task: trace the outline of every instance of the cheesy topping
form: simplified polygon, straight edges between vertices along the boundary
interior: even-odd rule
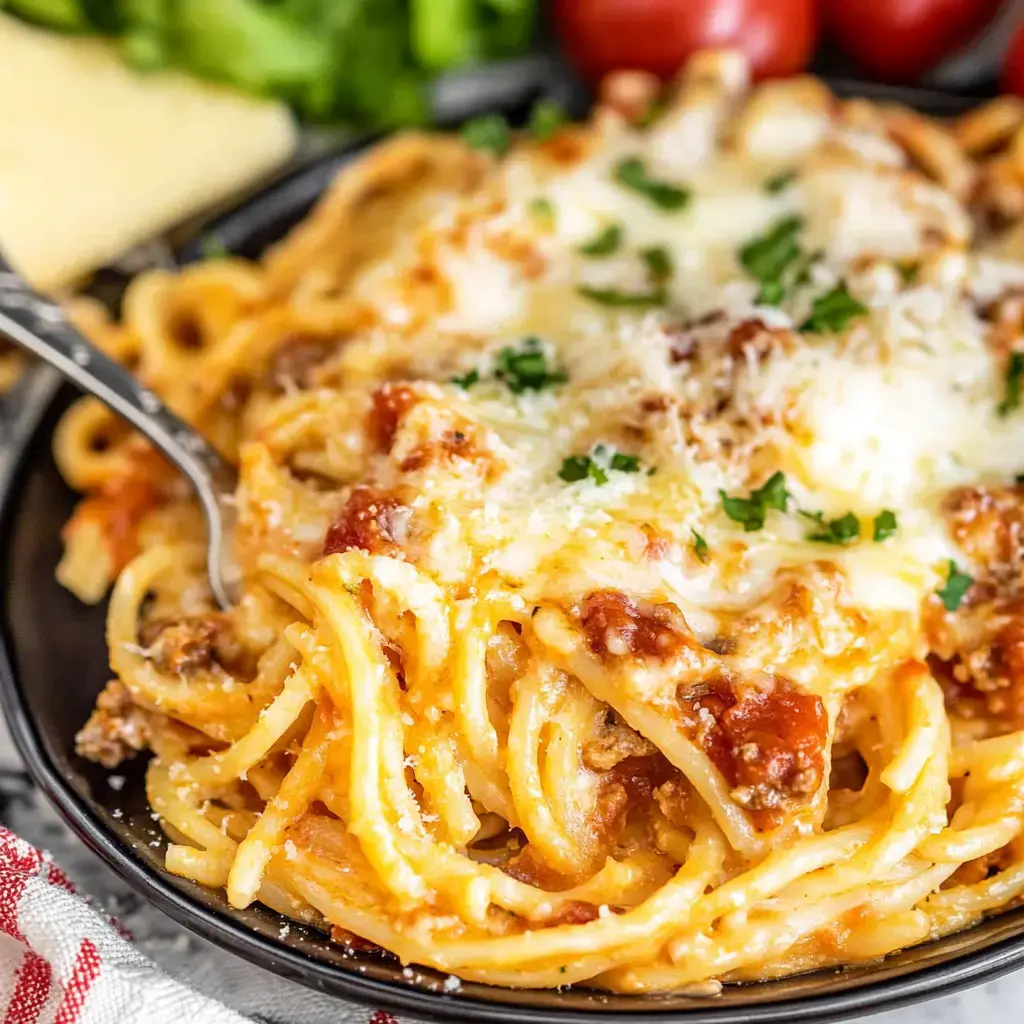
[[[1019,895],[1024,765],[1024,403],[1024,264],[978,251],[967,195],[1006,213],[1015,195],[975,166],[946,129],[904,112],[837,100],[811,79],[747,88],[745,64],[733,54],[698,56],[660,117],[644,118],[644,76],[621,79],[588,127],[565,126],[507,147],[493,119],[458,138],[396,137],[343,173],[308,221],[256,265],[227,260],[133,284],[122,325],[99,324],[97,334],[240,465],[235,538],[241,573],[239,606],[222,614],[207,607],[193,506],[134,448],[80,406],[61,424],[56,455],[68,478],[91,493],[69,524],[61,578],[87,598],[117,574],[107,625],[112,667],[134,703],[155,712],[147,792],[176,830],[205,847],[170,846],[169,869],[223,888],[236,908],[258,899],[469,979],[520,987],[586,982],[622,991],[656,991],[854,962],[963,927]],[[84,751],[107,763],[137,743],[115,684],[80,737]]]
[[[581,139],[568,160],[550,144],[518,148],[470,197],[454,197],[391,254],[357,276],[352,290],[376,311],[381,327],[348,344],[344,365],[391,362],[391,375],[437,379],[430,408],[449,408],[482,430],[480,444],[496,469],[483,478],[458,458],[403,472],[400,453],[442,431],[422,407],[401,421],[397,448],[373,458],[381,485],[413,484],[417,514],[432,523],[414,559],[445,582],[470,586],[484,573],[496,573],[530,599],[554,586],[571,593],[599,586],[662,594],[713,635],[721,610],[736,614],[756,606],[784,568],[826,561],[842,572],[844,600],[867,610],[918,614],[922,600],[940,584],[949,558],[964,560],[949,539],[937,506],[946,490],[968,482],[1008,480],[1022,465],[1024,415],[1000,415],[1004,370],[981,311],[986,298],[1024,283],[1024,268],[964,253],[969,220],[949,194],[908,168],[906,155],[884,137],[816,121],[813,132],[782,117],[756,126],[756,135],[714,145],[720,125],[702,120],[699,128],[712,136],[700,159],[673,160],[672,138],[696,130],[685,108],[649,130],[610,120]],[[780,304],[764,304],[761,285],[743,265],[742,250],[783,222],[794,222],[796,254]],[[788,510],[768,512],[762,529],[749,533],[725,514],[721,494],[744,495],[777,472],[784,473]],[[532,341],[567,380],[541,389],[510,387],[496,370],[503,353]],[[640,161],[650,178],[683,187],[690,197],[681,209],[665,209],[617,179],[624,160]],[[596,451],[627,453],[641,468],[566,481],[559,472],[564,462]],[[818,301],[842,285],[865,311],[826,331],[803,330]],[[826,521],[852,513],[860,525],[859,541],[832,545],[809,539],[818,512]],[[427,280],[442,314],[425,325],[412,279]],[[766,187],[778,167],[777,153],[803,153],[783,189]],[[654,247],[668,256],[667,279],[655,281],[643,254]],[[872,541],[872,522],[887,511],[899,525],[883,542]],[[587,254],[586,247],[612,226],[618,239],[609,253]],[[655,558],[644,556],[649,534],[664,544]],[[693,557],[694,533],[705,539],[706,558]]]

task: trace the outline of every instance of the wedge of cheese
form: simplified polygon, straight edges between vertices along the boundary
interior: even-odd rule
[[[57,36],[0,15],[0,90],[4,107],[0,137],[0,248],[11,263],[41,290],[63,287],[199,209],[221,200],[267,174],[292,154],[298,133],[289,113],[283,105],[255,100],[172,73],[140,74],[126,67],[108,45],[101,41]]]

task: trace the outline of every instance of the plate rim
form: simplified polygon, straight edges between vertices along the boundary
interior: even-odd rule
[[[371,978],[297,951],[190,897],[131,852],[109,828],[93,816],[86,803],[52,762],[29,710],[13,660],[7,602],[0,611],[0,706],[29,776],[75,835],[131,888],[179,924],[261,968],[334,996],[342,996],[374,1009],[413,1014],[417,1019],[441,1022],[461,1020],[492,1024],[514,1018],[532,1024],[662,1024],[675,1018],[687,1024],[752,1024],[756,1022],[798,1022],[802,1024],[841,1020],[938,998],[997,978],[1024,965],[1024,931],[953,959],[841,992],[741,1006],[716,1006],[712,996],[705,1007],[652,1010],[549,1009],[452,995],[420,986]],[[37,395],[27,412],[35,422],[25,433],[6,471],[0,466],[0,533],[6,540],[30,466],[28,456],[58,395],[58,388]],[[6,546],[0,553],[0,580],[10,575]]]

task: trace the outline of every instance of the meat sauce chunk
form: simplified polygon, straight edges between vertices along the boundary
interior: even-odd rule
[[[1005,846],[961,865],[951,878],[951,883],[959,885],[972,885],[977,884],[1014,866],[1024,857],[1024,837],[1018,836]]]
[[[271,357],[267,371],[267,377],[271,385],[277,389],[292,386],[305,390],[313,387],[317,382],[317,371],[338,351],[342,339],[297,333],[286,337]]]
[[[824,705],[818,696],[803,692],[788,682],[776,681],[770,690],[721,682],[680,688],[677,697],[682,723],[731,785],[731,798],[750,812],[757,828],[774,828],[785,814],[806,803],[820,787],[824,770],[824,750],[828,726]]]
[[[338,517],[330,526],[326,535],[323,551],[324,556],[350,550],[361,550],[376,554],[404,557],[403,545],[407,538],[411,510],[394,495],[358,485],[352,492]]]
[[[97,493],[81,501],[65,527],[62,536],[66,539],[85,523],[94,524],[99,528],[114,572],[120,572],[139,552],[138,527],[145,516],[165,501],[164,491],[160,484],[146,477],[124,476],[105,483]]]
[[[606,714],[603,726],[594,737],[583,746],[582,759],[584,766],[597,773],[608,772],[617,767],[622,762],[650,757],[659,753],[655,745],[620,720],[614,712],[609,710]]]
[[[1008,588],[1019,590],[1024,562],[1024,487],[981,487],[959,488],[949,493],[943,503],[943,511],[953,538],[973,563],[984,567],[986,577],[994,584],[999,584],[1005,593]]]
[[[404,472],[414,472],[431,465],[442,465],[458,460],[468,463],[481,463],[490,458],[489,453],[477,445],[474,432],[467,427],[462,428],[454,427],[443,430],[436,439],[416,447],[400,464],[400,469]]]
[[[127,687],[119,680],[114,679],[108,683],[97,699],[93,712],[75,739],[75,749],[80,756],[111,769],[148,747],[151,736],[150,713],[135,704]]]
[[[572,887],[575,880],[552,869],[536,851],[532,845],[528,844],[501,866],[503,872],[513,878],[526,884],[552,892],[563,891]]]
[[[149,657],[161,672],[186,676],[210,669],[215,663],[226,669],[244,674],[252,667],[246,651],[234,635],[229,618],[219,613],[156,619],[147,622],[140,628],[139,638]]]
[[[550,869],[534,851],[532,846],[528,845],[504,865],[503,871],[517,880],[549,892],[559,892],[571,888],[578,880],[560,874]],[[600,916],[599,908],[594,903],[578,900],[568,900],[545,917],[541,923],[546,927],[569,924],[574,925],[589,923]],[[531,927],[535,922],[527,922],[527,927]]]
[[[606,660],[625,657],[647,657],[668,658],[692,644],[692,635],[679,609],[672,603],[657,604],[633,599],[618,591],[609,590],[592,592],[584,598],[580,611],[580,621],[590,652]]]
[[[370,434],[382,452],[390,452],[399,425],[402,419],[410,409],[423,399],[410,385],[387,383],[376,389],[371,397],[371,408],[368,425]]]
[[[1024,598],[1003,599],[996,598],[973,604],[964,603],[955,613],[947,613],[940,605],[932,604],[926,609],[925,622],[931,648],[928,662],[933,674],[943,688],[947,708],[964,718],[989,720],[994,732],[1004,732],[1024,728]]]
[[[771,680],[763,687],[732,679],[721,655],[696,641],[679,609],[672,603],[657,604],[636,600],[618,591],[598,591],[587,595],[580,607],[580,624],[590,651],[605,661],[627,658],[673,662],[686,682],[679,685],[675,694],[681,728],[704,750],[732,787],[731,797],[748,811],[758,828],[770,828],[812,797],[822,783],[828,719],[821,699],[782,680]],[[650,762],[650,752],[639,747],[647,741],[608,729],[589,744],[584,756],[595,766],[610,762],[616,771],[623,765]],[[654,785],[664,785],[669,779],[666,774]],[[615,760],[620,749],[624,757]]]
[[[758,362],[762,362],[770,355],[773,348],[779,344],[779,339],[788,337],[790,333],[782,329],[769,327],[761,318],[752,318],[741,321],[730,331],[725,346],[725,353],[736,362],[742,362],[752,357]]]
[[[597,919],[600,915],[599,908],[591,903],[578,900],[572,900],[566,902],[544,921],[546,926],[569,925],[585,924]]]
[[[955,489],[942,504],[950,534],[974,565],[976,579],[958,609],[949,613],[936,598],[929,599],[923,616],[930,646],[929,666],[943,688],[947,707],[962,718],[986,720],[994,734],[1024,728],[1024,561],[1024,487],[973,487]]]
[[[399,467],[402,472],[414,472],[433,465],[444,466],[460,460],[465,463],[482,463],[484,471],[490,471],[493,457],[487,448],[478,444],[478,432],[475,426],[447,410],[439,410],[431,436],[413,448],[402,459]],[[372,394],[368,430],[380,451],[390,453],[394,445],[395,437],[403,419],[411,409],[425,400],[425,396],[408,384],[385,384]]]

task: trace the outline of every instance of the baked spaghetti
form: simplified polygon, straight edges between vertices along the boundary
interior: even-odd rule
[[[547,987],[584,983],[622,992],[675,990],[865,961],[970,925],[1024,893],[1024,490],[1014,479],[1024,468],[1024,264],[991,253],[1024,208],[1024,107],[1007,99],[945,126],[901,108],[838,99],[806,77],[750,87],[743,59],[722,52],[698,56],[666,97],[643,75],[611,79],[588,126],[558,125],[549,108],[515,139],[497,119],[473,123],[462,138],[401,135],[346,169],[306,222],[257,264],[229,258],[136,280],[117,324],[83,304],[77,322],[239,464],[236,546],[243,577],[238,607],[216,611],[204,579],[201,518],[181,481],[94,401],[75,404],[55,435],[57,461],[70,484],[86,494],[67,526],[60,581],[89,603],[110,595],[108,637],[113,677],[79,738],[80,752],[107,765],[148,747],[148,799],[168,836],[167,869],[329,931],[339,942],[379,946],[404,960],[495,985]]]

